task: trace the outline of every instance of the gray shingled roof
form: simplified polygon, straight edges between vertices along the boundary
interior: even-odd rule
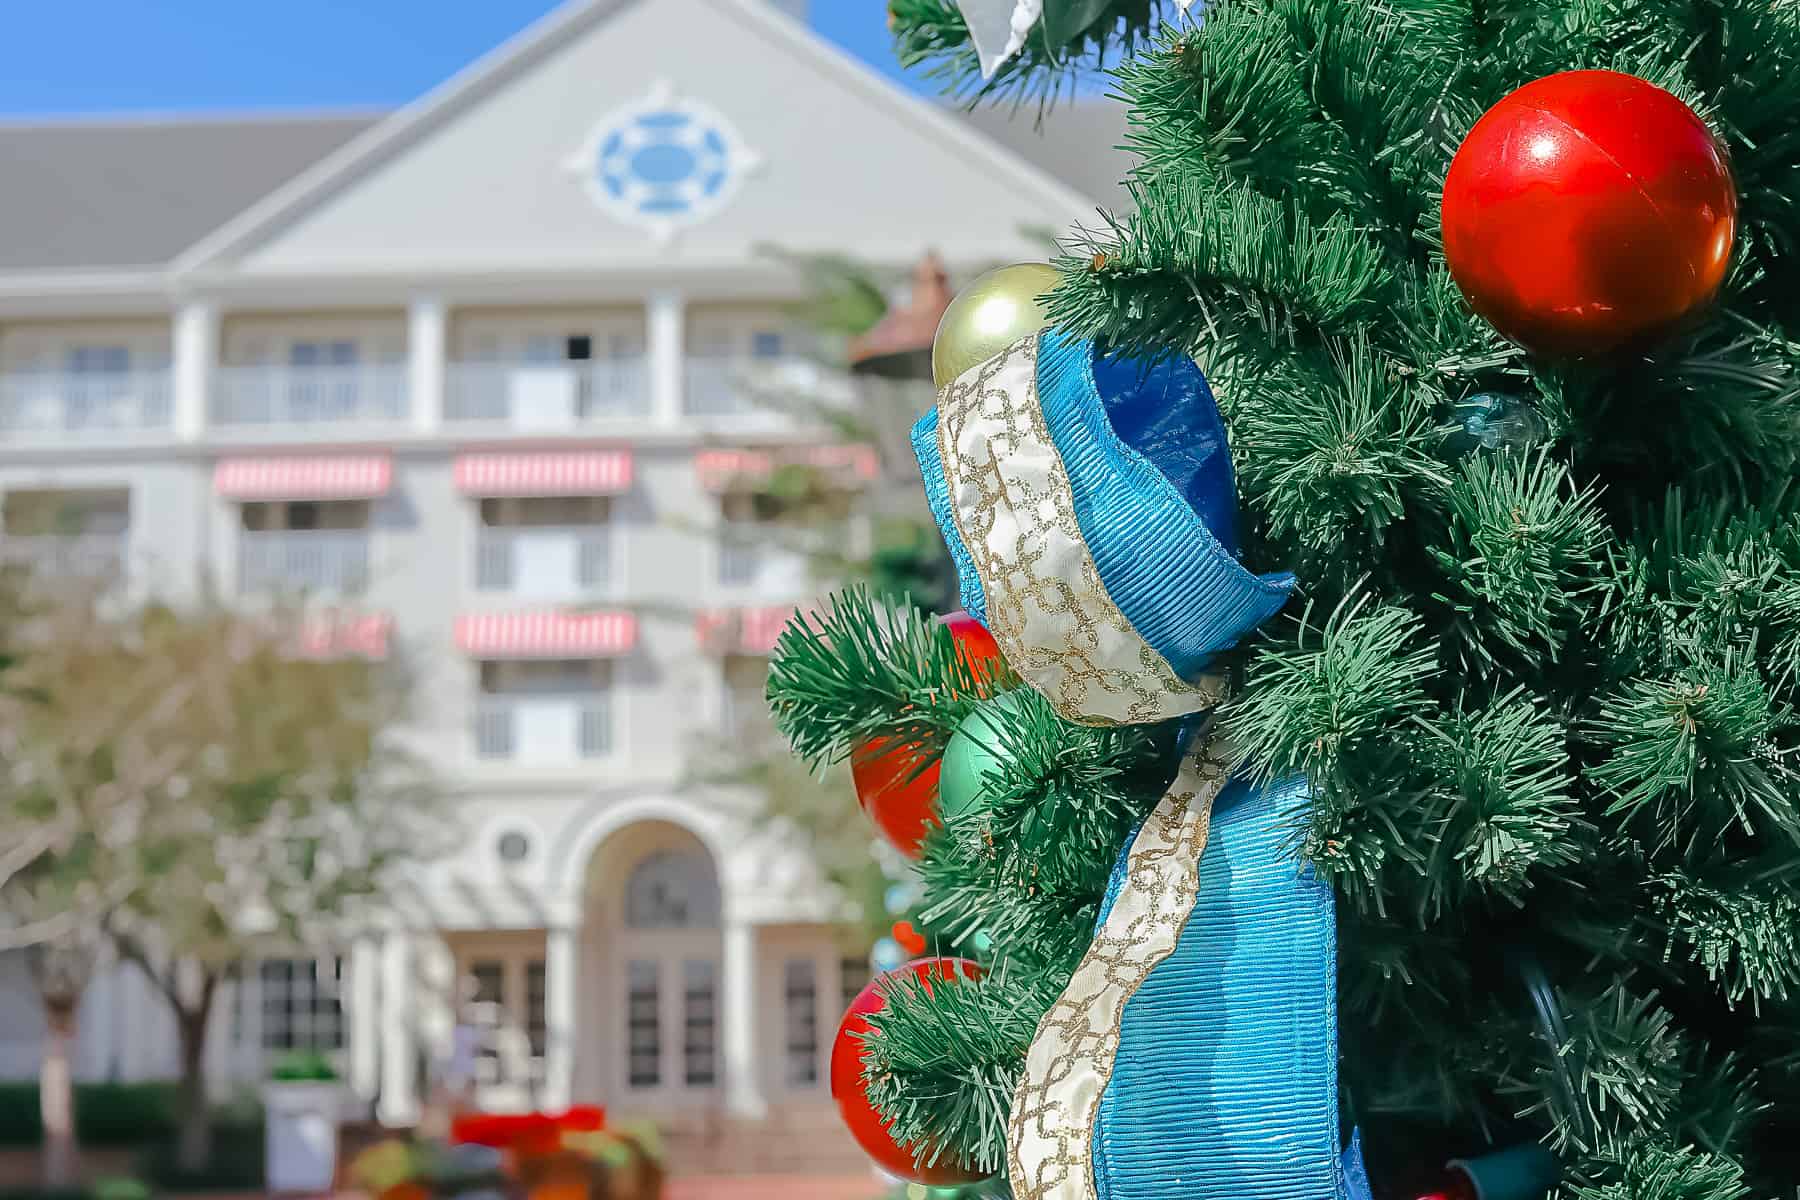
[[[36,124],[0,124],[0,270],[123,269],[160,266],[378,120],[378,114],[58,121]],[[979,131],[1103,205],[1117,207],[1126,201],[1119,183],[1128,159],[1114,150],[1124,134],[1123,108],[1115,103],[1095,99],[1057,105],[1038,125],[1035,106],[1014,111],[990,107],[959,115]]]
[[[309,115],[305,116],[54,121],[40,124],[0,124],[0,270],[128,268],[153,267],[164,263],[376,121],[377,115]]]

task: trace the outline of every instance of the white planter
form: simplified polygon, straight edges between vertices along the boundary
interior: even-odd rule
[[[343,1093],[341,1085],[335,1082],[273,1082],[266,1085],[263,1093],[265,1113],[265,1190],[270,1193],[330,1193],[335,1177],[339,1123]]]

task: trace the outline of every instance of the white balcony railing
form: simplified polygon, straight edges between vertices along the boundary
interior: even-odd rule
[[[685,362],[683,410],[691,417],[739,417],[753,414],[777,418],[785,406],[801,400],[804,407],[839,407],[849,398],[842,374],[824,371],[818,363],[801,357],[756,358],[693,354]]]
[[[607,756],[613,747],[611,698],[605,693],[589,693],[579,696],[481,696],[477,706],[474,733],[476,756],[485,760],[549,766],[575,763]]]
[[[405,420],[410,409],[406,367],[398,363],[336,366],[295,366],[269,365],[220,367],[215,374],[212,408],[213,421],[224,426],[311,426],[326,424],[396,423]]]
[[[575,427],[588,422],[646,416],[650,410],[647,368],[642,358],[625,358],[575,364],[453,363],[448,366],[445,419],[452,422],[479,422],[526,430],[551,430]]]
[[[16,372],[0,375],[0,440],[12,441],[85,439],[97,434],[138,434],[171,429],[172,405],[169,373],[162,369],[114,373],[74,373],[55,371]]]
[[[362,591],[368,581],[369,541],[366,530],[246,531],[240,535],[238,580],[240,593],[293,592],[350,594]]]
[[[22,567],[38,578],[56,579],[111,580],[123,574],[127,540],[123,533],[88,533],[83,534],[10,535],[0,538],[0,563]]]
[[[606,589],[611,582],[611,540],[606,526],[573,527],[483,528],[478,535],[475,586],[479,591],[503,593],[536,600],[574,600]]]

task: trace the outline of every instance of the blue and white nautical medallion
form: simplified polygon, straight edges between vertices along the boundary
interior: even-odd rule
[[[677,95],[668,83],[659,81],[645,98],[619,108],[603,119],[565,165],[580,177],[589,195],[599,207],[620,221],[649,230],[659,240],[666,240],[682,227],[694,225],[716,214],[733,198],[745,177],[759,165],[761,157],[747,147],[731,123],[709,105]]]

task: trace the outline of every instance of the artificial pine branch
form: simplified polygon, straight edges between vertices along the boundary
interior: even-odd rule
[[[787,737],[795,753],[814,767],[843,760],[861,743],[879,736],[917,747],[923,760],[936,757],[961,720],[983,696],[1010,678],[999,664],[977,668],[960,650],[948,628],[908,605],[889,606],[861,586],[833,594],[818,612],[797,616],[781,634],[771,660],[766,693],[777,730]]]
[[[899,1142],[912,1145],[920,1163],[949,1159],[986,1171],[999,1171],[1005,1164],[1005,1125],[1012,1095],[1037,1024],[1055,1000],[1062,984],[1046,977],[1016,978],[1003,967],[977,980],[933,981],[928,987],[912,976],[898,976],[887,990],[885,1007],[869,1017],[870,1031],[864,1040],[864,1074],[869,1096]]]

